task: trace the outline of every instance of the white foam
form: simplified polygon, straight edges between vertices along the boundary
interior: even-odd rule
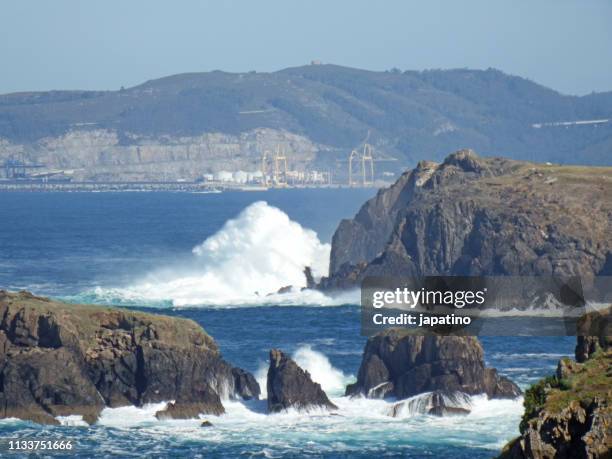
[[[261,391],[260,398],[265,399],[267,398],[267,374],[269,366],[269,362],[260,362],[257,370],[254,375],[259,385]]]
[[[305,267],[310,267],[316,279],[328,273],[330,245],[320,241],[315,232],[293,221],[281,210],[259,200],[246,208],[235,218],[228,220],[220,230],[201,244],[193,248],[193,257],[171,266],[151,272],[140,281],[126,288],[116,289],[95,289],[94,294],[104,302],[133,303],[144,302],[156,304],[169,302],[174,306],[197,306],[201,305],[224,306],[273,304],[292,305],[332,305],[358,302],[358,296],[354,291],[336,298],[331,298],[318,291],[301,289],[306,286]],[[287,294],[277,294],[278,290],[289,285],[294,287]]]
[[[58,420],[62,426],[75,426],[84,427],[88,426],[88,423],[84,421],[82,415],[69,415],[67,416],[56,416],[56,420]]]
[[[329,395],[339,395],[343,394],[346,386],[353,379],[353,376],[347,376],[341,371],[333,367],[328,358],[323,354],[312,349],[309,345],[299,347],[292,357],[300,367],[309,372],[313,381],[320,384],[323,390]]]
[[[374,439],[381,444],[392,443],[398,438],[410,439],[415,438],[427,443],[436,443],[440,441],[440,432],[444,432],[444,442],[476,448],[500,449],[507,441],[518,434],[517,426],[523,411],[522,399],[508,400],[488,400],[485,395],[470,397],[471,412],[464,416],[439,417],[416,413],[400,417],[389,416],[389,411],[397,401],[334,396],[332,390],[351,378],[332,366],[323,354],[304,346],[292,355],[328,392],[333,403],[339,407],[333,414],[323,409],[304,411],[290,410],[272,415],[266,414],[266,400],[242,402],[233,400],[223,400],[226,413],[220,416],[202,416],[198,419],[178,420],[156,420],[155,412],[165,407],[166,402],[142,407],[106,408],[100,417],[99,424],[128,431],[134,427],[156,438],[170,437],[221,444],[242,443],[246,441],[268,448],[270,452],[285,451],[291,447],[301,452],[306,438],[316,452],[342,444],[369,443]],[[201,418],[209,419],[214,426],[209,429],[200,428]]]
[[[155,413],[165,408],[168,402],[159,402],[161,403],[147,404],[141,407],[129,406],[114,408],[108,408],[103,409],[96,424],[108,426],[125,428],[149,423],[154,423],[158,422]]]

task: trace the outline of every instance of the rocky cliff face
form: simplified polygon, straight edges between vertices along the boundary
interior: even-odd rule
[[[578,336],[575,351],[575,358],[578,363],[583,363],[598,352],[612,347],[612,305],[605,308],[600,308],[599,310],[590,312],[584,315],[580,319],[579,328],[585,330],[591,330],[596,336]]]
[[[595,276],[612,274],[612,168],[596,168],[548,165],[493,158],[480,158],[472,150],[462,150],[449,156],[440,164],[422,162],[413,170],[406,173],[393,185],[365,204],[354,219],[342,221],[333,238],[330,266],[330,278],[321,283],[325,289],[358,284],[367,275],[581,275],[586,283]]]
[[[42,423],[57,423],[55,416],[77,414],[92,423],[105,406],[114,407],[174,400],[174,404],[157,417],[193,417],[200,413],[219,414],[225,412],[221,400],[226,397],[252,398],[259,396],[259,388],[252,375],[233,367],[222,359],[216,343],[194,321],[108,308],[63,304],[22,292],[17,294],[0,291],[0,418],[15,417]]]
[[[338,409],[329,399],[319,384],[312,381],[309,373],[301,368],[280,350],[274,349],[270,351],[270,364],[267,376],[267,391],[268,409],[270,413],[278,412],[293,408],[300,410],[305,410],[321,408],[334,410]]]
[[[389,395],[402,399],[426,392],[461,393],[470,395],[485,394],[492,398],[514,398],[521,394],[520,389],[508,379],[499,375],[495,369],[485,367],[483,350],[477,338],[473,337],[435,336],[412,336],[407,330],[397,329],[390,329],[376,335],[367,341],[363,355],[357,382],[347,387],[346,395],[362,395],[372,398],[383,398]],[[443,400],[438,396],[437,401]]]
[[[608,338],[602,346],[598,342],[596,352],[588,354],[587,359],[580,363],[565,359],[559,362],[557,374],[542,380],[527,391],[525,397],[525,412],[520,426],[521,436],[509,443],[504,449],[500,457],[504,459],[524,459],[528,458],[541,459],[602,459],[612,457],[612,407],[610,403],[612,396],[612,350],[609,345],[612,339]],[[588,340],[580,339],[576,351],[576,359],[581,361],[585,354],[581,344]]]
[[[0,163],[12,155],[25,158],[28,162],[45,164],[49,170],[74,170],[74,180],[113,181],[162,181],[182,179],[193,180],[205,173],[213,173],[223,170],[232,172],[240,170],[258,172],[261,168],[261,156],[264,151],[275,151],[279,144],[286,150],[293,169],[302,170],[316,159],[317,153],[326,148],[312,142],[305,137],[280,130],[259,128],[235,135],[216,132],[202,134],[198,136],[181,136],[177,135],[149,136],[120,133],[111,129],[81,129],[75,128],[59,136],[43,138],[31,143],[15,144],[0,137]]]

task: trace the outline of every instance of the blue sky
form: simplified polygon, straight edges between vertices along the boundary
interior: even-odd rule
[[[612,89],[612,0],[429,0],[425,1],[395,0],[374,1],[350,0],[250,0],[232,1],[179,0],[171,1],[143,0],[3,0],[0,5],[0,93],[29,90],[66,89],[113,89],[176,73],[219,69],[229,71],[271,71],[305,64],[313,60],[375,70],[445,68],[496,68],[531,79],[565,93],[581,94]]]

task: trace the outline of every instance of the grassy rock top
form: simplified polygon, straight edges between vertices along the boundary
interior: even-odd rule
[[[499,458],[508,459],[521,459],[526,457],[543,458],[553,457],[561,459],[581,457],[597,458],[609,457],[612,452],[612,406],[609,402],[612,398],[612,347],[601,347],[591,354],[585,362],[579,363],[571,359],[562,359],[559,363],[556,374],[545,378],[532,386],[526,391],[524,403],[525,411],[520,424],[521,436],[508,443],[502,451]]]
[[[612,241],[609,236],[612,228],[612,167],[563,166],[480,156],[469,150],[461,150],[450,155],[441,163],[421,163],[403,175],[396,183],[365,203],[353,219],[343,220],[333,236],[330,263],[330,278],[322,281],[322,287],[331,289],[357,285],[367,276],[474,275],[550,275],[563,277],[580,275],[587,284],[597,277],[612,274]]]
[[[94,345],[104,331],[122,330],[132,332],[136,343],[142,339],[160,341],[178,347],[202,346],[218,354],[218,348],[213,339],[197,323],[192,320],[109,307],[64,303],[37,296],[25,291],[13,293],[0,290],[0,330],[4,330],[12,341],[17,340],[17,344],[47,347],[59,347],[53,344],[54,339],[69,339],[69,335],[76,337],[83,350]],[[54,336],[54,329],[62,336]],[[44,331],[43,342],[39,342]]]

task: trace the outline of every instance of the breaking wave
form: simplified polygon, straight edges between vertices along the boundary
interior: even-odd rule
[[[335,368],[324,354],[314,350],[309,346],[302,346],[293,354],[293,358],[300,367],[309,372],[313,381],[319,383],[324,391],[330,396],[343,395],[346,385],[354,379],[354,377],[345,375],[341,370]]]
[[[76,299],[90,301],[128,305],[146,304],[156,306],[196,306],[201,305],[224,306],[272,304],[277,305],[323,305],[344,304],[355,301],[356,295],[350,294],[341,298],[331,298],[318,291],[302,289],[307,285],[304,267],[310,267],[316,280],[328,273],[330,245],[319,240],[315,232],[290,219],[287,214],[263,201],[259,201],[248,206],[236,217],[227,221],[219,231],[194,248],[190,259],[152,272],[133,285],[117,289],[97,288]],[[278,293],[282,287],[285,293]]]

